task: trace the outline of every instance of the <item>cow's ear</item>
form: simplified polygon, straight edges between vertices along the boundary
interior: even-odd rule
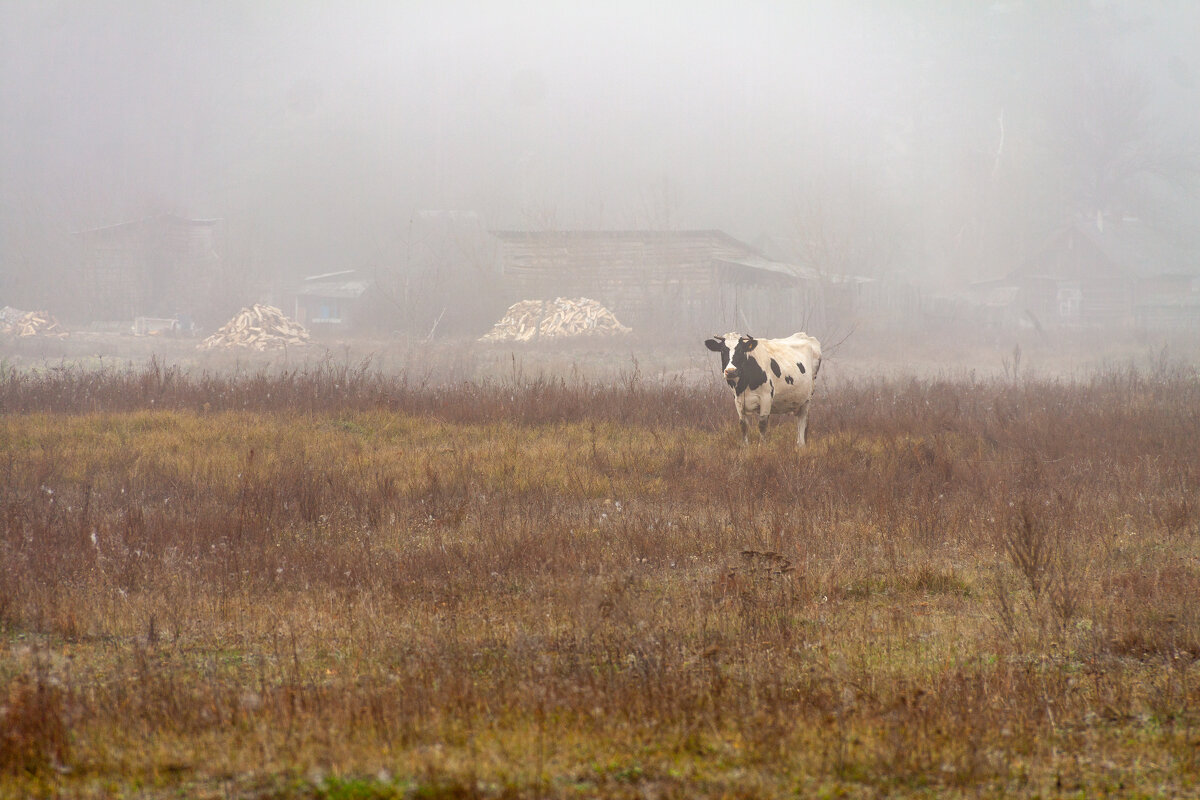
[[[750,352],[757,346],[758,342],[755,338],[748,336],[741,340],[744,345],[745,352]]]
[[[717,352],[721,351],[724,347],[724,340],[719,337],[713,337],[705,340],[706,347],[711,350]]]

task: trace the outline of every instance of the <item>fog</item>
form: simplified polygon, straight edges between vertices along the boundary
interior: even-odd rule
[[[1195,259],[1200,247],[1197,150],[1200,139],[1200,4],[1104,0],[957,2],[940,1],[645,4],[472,3],[456,2],[297,3],[9,2],[0,6],[0,304],[47,305],[72,280],[71,233],[162,213],[224,220],[224,262],[270,286],[311,273],[378,267],[391,258],[420,209],[475,211],[487,227],[515,229],[719,229],[750,243],[774,242],[789,259],[831,271],[877,276],[900,274],[947,288],[1003,274],[1026,257],[1047,232],[1073,220],[1141,220]]]

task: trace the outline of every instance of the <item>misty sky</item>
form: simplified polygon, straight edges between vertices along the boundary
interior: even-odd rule
[[[231,254],[270,274],[298,274],[363,266],[387,257],[417,209],[471,209],[496,228],[720,228],[749,241],[824,236],[824,250],[863,272],[935,266],[943,273],[962,260],[1014,259],[1026,239],[1071,213],[1169,217],[1185,239],[1197,205],[1193,187],[1179,177],[1200,134],[1200,67],[1192,53],[1200,31],[1200,3],[1067,0],[611,4],[417,2],[339,3],[60,2],[0,2],[0,200],[3,216],[0,267],[13,272],[66,232],[163,212],[227,220]],[[1127,149],[1151,156],[1106,180]]]

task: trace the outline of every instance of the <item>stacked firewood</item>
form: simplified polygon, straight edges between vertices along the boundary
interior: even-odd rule
[[[241,347],[262,351],[296,345],[306,345],[310,336],[304,327],[286,317],[280,309],[268,305],[256,304],[242,310],[216,332],[202,341],[196,348],[203,350]]]
[[[511,341],[528,341],[538,338],[546,338],[622,334],[631,332],[630,328],[621,324],[612,313],[597,301],[586,298],[559,298],[552,301],[526,300],[513,304],[506,313],[480,341],[488,342]]]
[[[23,311],[7,306],[0,310],[0,334],[21,337],[43,336],[47,337],[62,338],[68,335],[67,331],[62,328],[54,317],[46,311]]]

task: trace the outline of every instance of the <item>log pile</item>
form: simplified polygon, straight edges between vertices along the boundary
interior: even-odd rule
[[[598,335],[612,335],[629,333],[632,329],[621,324],[612,313],[597,301],[586,298],[559,298],[552,301],[524,300],[510,306],[506,313],[480,341],[487,342],[516,341],[529,341],[539,338],[553,338]]]
[[[24,311],[6,306],[0,310],[0,334],[21,337],[41,336],[45,337],[62,338],[68,335],[67,331],[62,328],[54,317],[46,311]]]
[[[280,309],[268,305],[256,304],[251,307],[243,309],[227,323],[200,343],[196,348],[203,350],[242,347],[261,351],[308,344],[309,334],[304,327],[286,317]]]

